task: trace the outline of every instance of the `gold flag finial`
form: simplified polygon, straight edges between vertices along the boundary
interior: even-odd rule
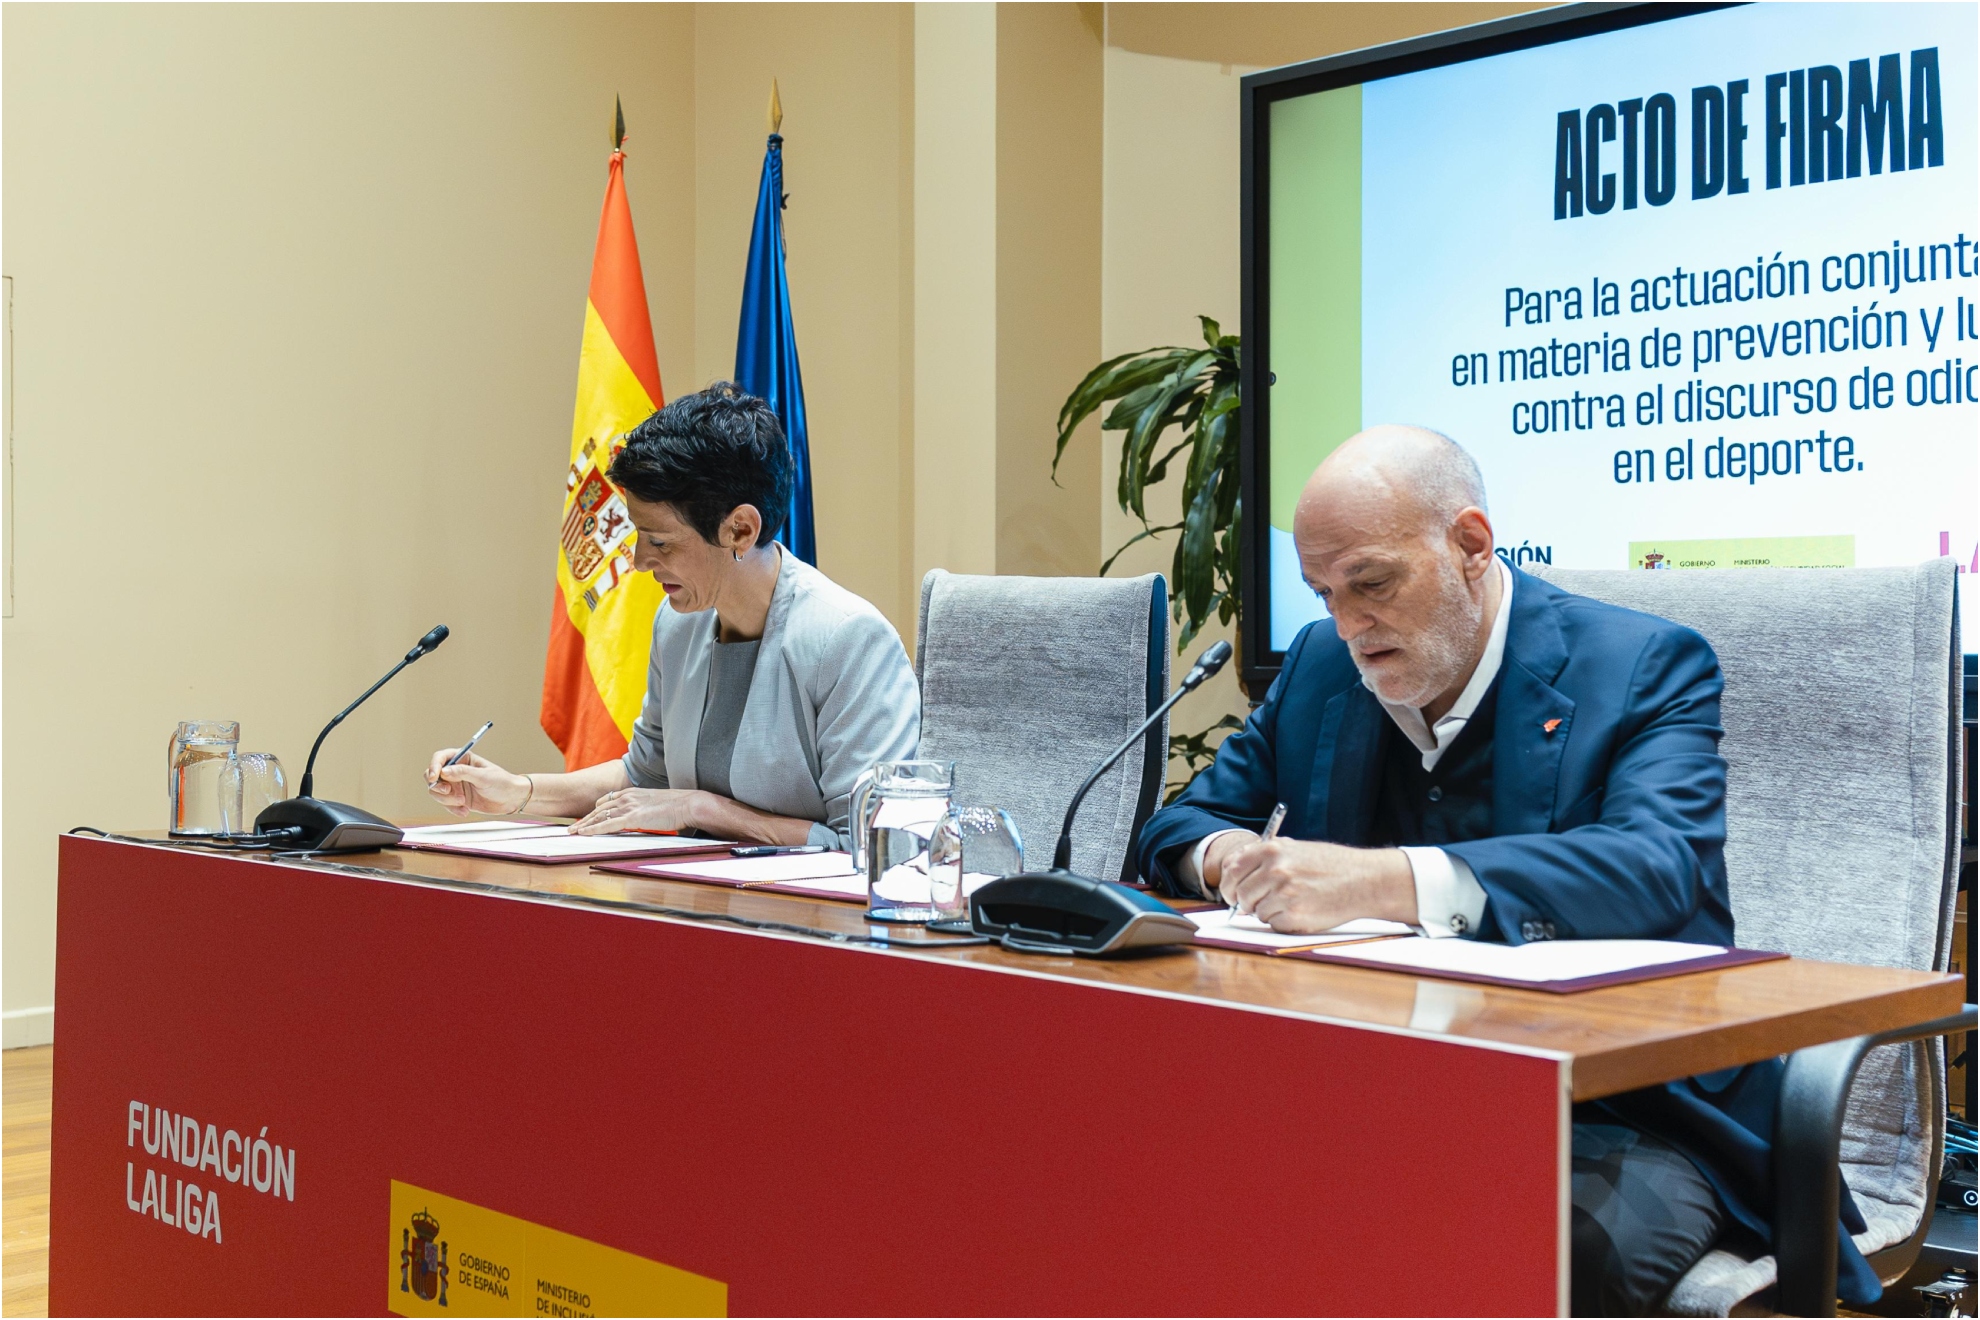
[[[615,116],[612,137],[612,144],[616,152],[622,150],[624,141],[626,137],[622,103],[619,97],[615,93]]]
[[[767,117],[770,134],[779,134],[783,115],[777,81],[773,76],[772,87],[767,109]]]

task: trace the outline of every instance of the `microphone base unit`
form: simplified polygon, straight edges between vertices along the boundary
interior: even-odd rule
[[[1098,880],[1058,868],[1046,871],[1008,875],[982,885],[971,897],[972,930],[1018,952],[1110,956],[1132,949],[1188,944],[1197,933],[1194,924],[1149,894],[1115,882]]]
[[[390,822],[354,806],[310,797],[300,797],[273,803],[258,816],[255,823],[256,833],[267,834],[279,829],[300,829],[291,846],[297,849],[318,852],[356,852],[376,850],[397,844],[404,832]]]

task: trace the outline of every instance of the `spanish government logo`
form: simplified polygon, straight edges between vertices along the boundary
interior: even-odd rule
[[[728,1286],[723,1282],[428,1189],[392,1179],[382,1265],[386,1266],[385,1311],[404,1317],[459,1317],[726,1316]]]
[[[400,1291],[410,1291],[423,1300],[447,1306],[447,1243],[443,1240],[436,1241],[440,1223],[425,1209],[411,1216],[410,1229],[402,1229]]]

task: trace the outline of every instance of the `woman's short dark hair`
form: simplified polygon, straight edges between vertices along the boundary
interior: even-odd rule
[[[611,461],[608,476],[613,483],[642,502],[668,504],[711,545],[717,543],[722,520],[739,505],[753,505],[762,516],[761,544],[782,530],[790,502],[794,477],[789,448],[778,417],[768,403],[728,381],[719,381],[699,392],[678,397],[627,433],[625,444]]]

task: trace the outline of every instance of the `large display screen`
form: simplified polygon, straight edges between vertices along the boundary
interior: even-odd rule
[[[1292,536],[1294,503],[1313,468],[1349,434],[1381,422],[1421,423],[1458,439],[1481,464],[1501,553],[1515,563],[1587,568],[1904,565],[1947,554],[1980,572],[1980,324],[1980,187],[1976,187],[1976,7],[1971,4],[1774,4],[1606,17],[1613,30],[1536,27],[1394,59],[1328,61],[1247,79],[1247,383],[1252,464],[1248,642],[1271,667],[1300,628],[1325,613],[1301,576]]]

